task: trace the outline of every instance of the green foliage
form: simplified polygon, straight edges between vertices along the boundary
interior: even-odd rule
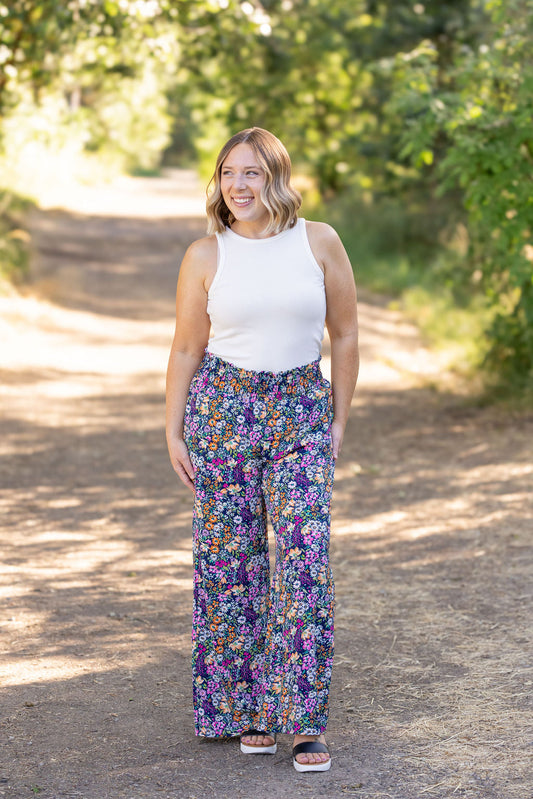
[[[451,303],[464,308],[471,304],[486,325],[491,345],[484,364],[502,374],[520,374],[526,383],[532,377],[533,349],[531,338],[531,206],[530,202],[532,93],[531,0],[502,1],[462,0],[446,4],[433,0],[419,4],[298,0],[271,0],[260,4],[228,2],[184,3],[180,20],[186,33],[182,43],[185,63],[196,65],[186,71],[187,96],[196,129],[209,134],[200,142],[200,153],[210,156],[227,133],[249,125],[260,124],[280,134],[295,156],[297,167],[316,179],[322,198],[352,197],[355,214],[367,206],[374,214],[358,242],[357,256],[361,256],[361,241],[372,286],[396,290],[413,284],[440,287]],[[465,231],[461,254],[453,249],[458,230]],[[376,219],[386,210],[389,226]]]
[[[400,309],[421,331],[427,343],[438,352],[440,365],[473,382],[480,364],[487,355],[490,343],[486,332],[493,320],[494,312],[480,286],[468,279],[466,230],[461,224],[437,243],[429,237],[419,236],[419,226],[426,218],[420,208],[418,216],[392,198],[383,198],[378,202],[369,204],[353,197],[352,192],[345,192],[315,211],[315,217],[329,220],[340,233],[353,265],[358,284],[366,291],[376,292],[387,300],[390,307]]]
[[[171,120],[167,110],[166,95],[178,56],[175,28],[172,22],[172,3],[137,0],[67,0],[61,3],[50,0],[0,0],[0,185],[12,189],[2,197],[12,197],[17,191],[54,203],[57,189],[74,181],[108,177],[120,170],[152,171],[158,166],[162,150],[168,145]],[[0,248],[2,273],[17,277],[23,273],[27,261],[23,229],[13,222],[13,212],[19,210],[16,200],[12,199],[0,208]]]
[[[18,281],[26,275],[28,267],[29,245],[30,238],[24,223],[25,215],[32,203],[27,199],[7,191],[0,191],[0,279],[8,279]]]
[[[54,55],[70,38],[73,25],[73,4],[46,0],[35,2],[31,0],[12,0],[0,6],[1,54],[0,58],[3,68],[0,74],[0,110],[8,103],[10,88],[17,82],[27,82],[31,84],[36,95],[48,81],[54,70]]]
[[[154,169],[169,141],[170,118],[167,112],[166,92],[178,57],[175,29],[163,10],[173,4],[143,0],[123,0],[119,2],[94,0],[64,2],[16,0],[3,7],[0,0],[0,23],[3,29],[0,56],[3,68],[0,84],[0,106],[7,120],[20,119],[21,111],[29,123],[24,126],[42,143],[38,119],[46,117],[45,135],[61,139],[65,135],[78,141],[81,135],[83,149],[89,152],[100,152],[121,162],[123,169]],[[13,142],[3,138],[8,157]],[[50,106],[54,106],[55,130],[51,124]],[[18,138],[26,138],[22,130]]]
[[[495,0],[488,5],[491,16],[486,38],[478,47],[457,53],[448,72],[446,85],[428,81],[424,110],[419,111],[422,98],[411,93],[410,84],[420,72],[429,72],[428,60],[414,65],[406,83],[408,87],[398,99],[398,107],[411,108],[411,116],[404,135],[403,154],[419,165],[423,154],[440,148],[436,173],[441,191],[459,186],[467,213],[470,242],[468,265],[495,311],[488,333],[492,343],[484,363],[504,378],[531,385],[533,381],[533,199],[531,188],[533,161],[533,16],[528,2]]]
[[[45,87],[70,70],[64,61],[65,56],[72,56],[71,72],[81,65],[73,52],[80,43],[92,43],[85,66],[92,67],[97,71],[114,71],[116,77],[131,75],[131,71],[148,53],[163,61],[170,53],[167,42],[163,42],[160,37],[162,27],[177,14],[170,0],[8,0],[0,4],[1,45],[0,62],[4,67],[0,77],[0,109],[9,103],[9,93],[19,85],[30,85],[36,96]]]
[[[218,118],[223,127],[232,130],[254,124],[265,126],[280,134],[302,164],[317,177],[322,192],[332,194],[347,186],[361,186],[374,192],[400,191],[405,181],[419,180],[418,171],[402,169],[396,157],[403,128],[402,117],[387,113],[386,102],[394,89],[396,52],[404,49],[406,57],[430,36],[430,46],[444,58],[452,34],[464,41],[469,34],[464,22],[471,4],[466,0],[445,4],[431,0],[424,6],[339,0],[274,0],[261,4],[228,1],[224,3],[184,3],[181,19],[186,34],[182,42],[187,81],[199,119],[207,112],[210,130]],[[205,107],[207,97],[212,101]]]
[[[162,155],[172,164],[197,156],[206,178],[222,141],[237,129],[253,125],[268,127],[286,142],[298,171],[325,204],[332,221],[346,231],[360,277],[369,285],[387,293],[409,292],[413,307],[432,295],[446,298],[437,304],[439,317],[471,308],[486,327],[475,339],[489,342],[484,365],[509,381],[533,382],[533,263],[531,179],[532,168],[533,29],[532,0],[430,0],[410,4],[379,0],[122,0],[0,0],[0,107],[4,117],[0,131],[6,157],[0,173],[7,185],[30,185],[36,172],[49,184],[46,169],[60,173],[60,157],[70,173],[83,174],[92,158],[148,175],[158,169]]]

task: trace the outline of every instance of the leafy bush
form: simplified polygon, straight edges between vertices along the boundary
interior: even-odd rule
[[[6,190],[0,190],[0,278],[15,281],[22,279],[26,274],[28,269],[29,247],[30,238],[24,223],[25,214],[32,204],[29,200]]]
[[[487,333],[491,343],[483,365],[514,386],[533,386],[533,199],[531,191],[533,158],[533,19],[524,0],[492,0],[487,6],[491,14],[490,23],[481,44],[475,49],[467,48],[456,53],[445,82],[437,80],[436,54],[428,49],[412,60],[404,77],[403,91],[399,91],[394,103],[406,118],[403,154],[416,165],[438,153],[435,172],[440,192],[459,186],[468,216],[469,248],[468,264],[493,311]],[[420,91],[423,75],[425,89]]]

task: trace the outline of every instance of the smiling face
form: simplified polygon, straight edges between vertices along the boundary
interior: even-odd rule
[[[220,187],[225,204],[235,219],[232,227],[236,232],[255,229],[259,231],[267,225],[270,217],[268,211],[261,198],[261,191],[266,179],[266,175],[257,158],[252,147],[245,143],[240,143],[231,150],[222,164],[220,176]]]

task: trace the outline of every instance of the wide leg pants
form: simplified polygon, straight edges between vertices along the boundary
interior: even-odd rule
[[[273,732],[318,734],[326,729],[333,648],[333,618],[334,590],[329,563],[330,504],[334,466],[331,441],[332,401],[330,384],[322,377],[318,361],[283,373],[246,371],[207,353],[191,383],[185,417],[185,437],[196,472],[193,529],[194,584],[193,627],[193,688],[196,734],[203,736],[232,736],[251,728]],[[276,546],[275,572],[270,580],[267,535],[267,511],[274,530]]]

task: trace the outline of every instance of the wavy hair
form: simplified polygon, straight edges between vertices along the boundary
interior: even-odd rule
[[[301,195],[290,186],[291,170],[291,163],[289,155],[285,147],[279,139],[267,130],[257,127],[253,127],[241,131],[232,136],[222,148],[218,156],[214,173],[208,185],[206,208],[208,220],[208,234],[224,231],[226,227],[231,226],[235,218],[226,205],[221,192],[221,167],[231,151],[236,145],[245,143],[251,146],[257,159],[265,174],[266,179],[261,190],[261,199],[267,209],[270,218],[265,230],[267,234],[274,235],[294,226],[297,220],[297,213],[302,201]]]

